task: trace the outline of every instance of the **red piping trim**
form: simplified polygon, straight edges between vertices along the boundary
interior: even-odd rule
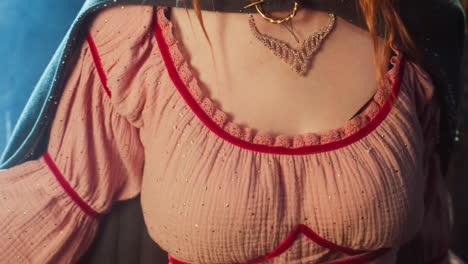
[[[377,250],[364,255],[359,256],[343,260],[338,260],[330,262],[325,263],[327,264],[358,264],[365,263],[365,262],[373,260],[383,255],[389,251],[391,249],[387,248],[383,248],[378,250]],[[439,256],[429,261],[425,262],[425,264],[438,264],[446,258],[448,254],[448,250],[446,252]],[[182,261],[175,258],[169,255],[168,254],[168,259],[170,263],[171,264],[193,264],[191,263]],[[246,262],[249,263],[251,262]]]
[[[94,41],[90,33],[89,32],[87,36],[87,40],[94,62],[94,63],[98,72],[100,79],[105,91],[110,98],[111,96],[111,90],[108,88],[107,83],[107,77],[103,68],[102,64],[101,59]]]
[[[191,263],[182,261],[174,258],[168,254],[168,259],[170,263],[168,264],[193,264]]]
[[[43,153],[43,157],[45,161],[49,168],[55,176],[57,180],[61,185],[65,191],[72,199],[85,213],[94,218],[98,218],[101,214],[96,211],[89,206],[70,185],[61,172],[58,168],[57,166],[50,156],[48,152]]]
[[[285,252],[289,248],[290,248],[301,232],[307,237],[320,246],[326,248],[330,250],[334,250],[338,251],[347,255],[356,255],[366,253],[366,254],[352,258],[344,260],[337,260],[328,264],[347,264],[362,263],[376,258],[387,252],[390,248],[384,248],[376,250],[377,251],[368,252],[361,250],[356,250],[340,246],[328,241],[321,237],[317,234],[310,228],[303,224],[298,224],[294,229],[276,248],[269,253],[265,255],[241,264],[252,264],[261,262],[278,256]],[[168,255],[169,261],[173,264],[192,264],[190,263],[184,262],[176,259]]]
[[[343,260],[339,260],[328,262],[325,263],[327,264],[361,264],[375,259],[383,255],[389,251],[391,249],[387,248],[384,248],[377,250],[363,255]],[[169,255],[168,254],[168,259],[170,263],[171,264],[193,264],[191,263],[182,261],[175,258]],[[253,263],[251,262],[247,262],[245,263],[241,263],[244,264]]]
[[[355,255],[360,254],[366,252],[362,250],[356,250],[349,248],[343,247],[335,244],[321,237],[310,228],[303,224],[301,224],[293,231],[298,233],[301,232],[307,237],[317,244],[325,248],[332,250],[336,250],[347,255]]]
[[[176,87],[191,109],[206,126],[215,134],[227,141],[242,148],[248,149],[253,151],[276,154],[300,155],[316,153],[338,149],[359,140],[374,130],[385,118],[390,111],[395,100],[390,95],[379,111],[369,123],[359,130],[352,134],[338,141],[317,145],[306,146],[297,148],[288,148],[280,146],[271,146],[253,143],[245,141],[230,134],[217,125],[204,111],[198,104],[191,94],[179,75],[176,69],[167,44],[164,38],[162,30],[156,17],[155,22],[154,35],[166,66],[169,75]],[[405,59],[402,55],[398,76],[393,83],[391,88],[398,97],[401,86],[402,78],[405,67]]]

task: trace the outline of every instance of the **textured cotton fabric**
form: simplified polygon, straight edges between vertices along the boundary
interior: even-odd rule
[[[92,23],[87,40],[76,55],[76,62],[69,76],[53,122],[48,148],[42,157],[0,172],[0,258],[8,263],[73,263],[86,251],[95,236],[100,214],[108,213],[115,201],[130,199],[140,194],[145,222],[153,240],[169,253],[172,263],[255,263],[290,263],[295,264],[334,263],[348,258],[348,263],[396,263],[399,246],[421,234],[424,262],[447,263],[449,228],[446,185],[441,175],[440,159],[434,147],[438,140],[440,111],[431,79],[418,65],[405,60],[404,55],[395,47],[386,83],[380,87],[370,103],[357,115],[336,130],[292,136],[275,135],[240,125],[205,95],[172,33],[173,25],[165,15],[166,7],[128,6],[110,8],[101,12]],[[395,101],[389,99],[390,90],[397,94]]]

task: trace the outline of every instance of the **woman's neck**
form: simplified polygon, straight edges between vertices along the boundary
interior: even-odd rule
[[[228,33],[236,34],[238,38],[244,37],[253,39],[252,35],[248,26],[248,14],[238,13],[220,13],[202,10],[202,14],[205,28],[210,38],[223,35]],[[329,20],[328,14],[324,12],[303,8],[305,9],[299,9],[295,17],[291,20],[294,33],[301,41],[312,33],[317,31],[328,24]],[[278,24],[274,24],[263,19],[258,13],[253,13],[255,22],[260,32],[265,33],[273,37],[284,41],[294,47],[298,46],[303,43],[297,43],[294,37],[285,26]],[[192,24],[195,35],[204,39],[204,36],[193,9],[188,9],[189,17],[187,16],[184,8],[171,8],[171,16],[176,16],[180,23],[179,27],[191,27]],[[276,11],[268,14],[272,17],[279,18],[289,15],[289,11]],[[290,23],[285,21],[285,25],[290,29]]]

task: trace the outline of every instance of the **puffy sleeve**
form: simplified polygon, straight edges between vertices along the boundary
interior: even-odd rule
[[[413,242],[412,249],[408,253],[412,255],[419,255],[417,262],[412,261],[407,263],[422,263],[426,264],[445,263],[449,264],[449,242],[451,227],[449,216],[449,194],[447,184],[441,168],[440,156],[437,150],[437,144],[439,143],[440,119],[440,105],[435,94],[435,88],[431,79],[427,72],[417,65],[413,63],[408,63],[407,73],[414,90],[415,106],[419,121],[423,137],[424,145],[422,159],[423,168],[425,177],[424,182],[425,186],[424,201],[424,217],[421,229]]]
[[[93,21],[87,38],[73,55],[75,59],[67,77],[63,94],[57,103],[58,107],[51,128],[47,150],[40,158],[23,163],[0,172],[0,258],[3,263],[75,263],[90,246],[96,233],[100,217],[109,211],[115,201],[130,199],[140,194],[144,162],[144,148],[139,136],[144,126],[142,117],[147,100],[144,88],[135,81],[137,77],[141,77],[142,66],[140,58],[145,57],[153,18],[153,8],[123,9],[117,7],[101,11]]]

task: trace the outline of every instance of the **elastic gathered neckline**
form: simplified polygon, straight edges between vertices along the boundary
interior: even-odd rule
[[[173,82],[192,110],[210,130],[225,140],[244,148],[260,152],[284,154],[307,154],[328,151],[346,146],[360,139],[377,128],[380,123],[386,118],[399,94],[405,60],[402,52],[393,45],[390,46],[396,55],[392,55],[389,62],[394,66],[385,73],[385,84],[380,84],[375,94],[362,111],[338,128],[320,132],[313,132],[298,134],[293,136],[281,134],[276,135],[235,123],[229,115],[214,104],[212,100],[203,93],[198,80],[194,75],[188,61],[183,55],[179,46],[181,42],[175,38],[173,30],[174,25],[166,16],[167,6],[158,6],[156,15],[154,33],[167,68]],[[393,101],[390,92],[394,91],[396,97]]]

